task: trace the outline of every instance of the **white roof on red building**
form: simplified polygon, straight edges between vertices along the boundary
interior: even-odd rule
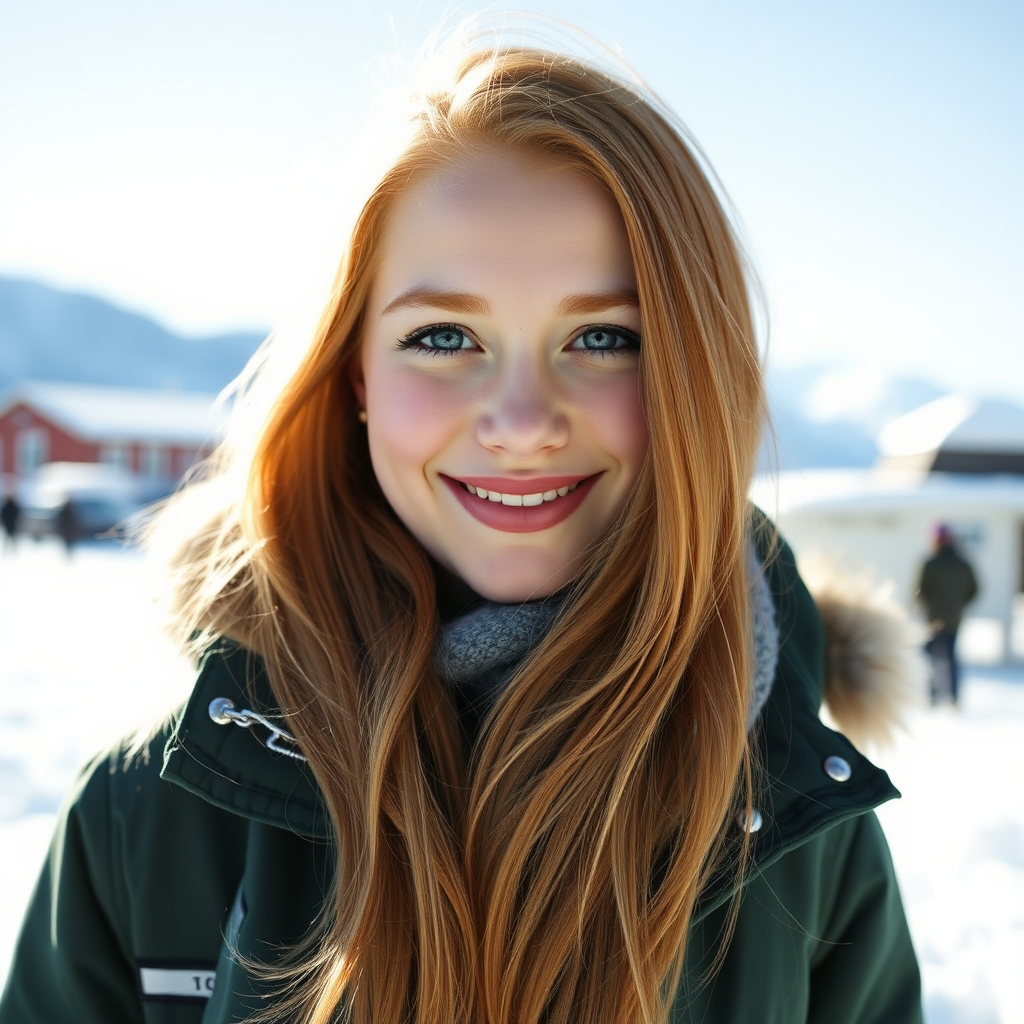
[[[98,443],[113,443],[125,441],[200,447],[220,440],[227,420],[227,411],[217,400],[217,395],[49,382],[28,381],[19,383],[0,396],[0,415],[21,402],[81,439]]]
[[[941,450],[964,452],[1024,452],[1024,410],[1012,403],[995,400],[980,401],[957,395],[948,395],[929,403],[889,423],[880,434],[878,441],[880,453],[888,457],[913,455]]]

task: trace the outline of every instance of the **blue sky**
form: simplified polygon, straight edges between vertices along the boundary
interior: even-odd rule
[[[1024,342],[1020,312],[1024,276],[1024,4],[989,0],[864,0],[855,4],[793,0],[550,2],[528,8],[566,19],[618,50],[690,126],[728,191],[768,296],[771,358],[784,366],[837,358],[887,373],[913,373],[970,393],[1024,398]],[[319,294],[338,254],[345,179],[361,158],[344,145],[369,108],[386,56],[412,53],[449,7],[439,2],[283,0],[32,0],[0,0],[0,272],[97,293],[190,333],[274,324]]]

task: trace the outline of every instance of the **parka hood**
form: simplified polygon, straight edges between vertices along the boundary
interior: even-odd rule
[[[927,686],[927,663],[923,653],[924,627],[911,619],[906,609],[896,600],[891,582],[879,582],[868,571],[818,556],[800,561],[800,572],[818,608],[825,634],[825,666],[823,699],[827,717],[860,749],[880,749],[891,745],[908,709],[921,701]]]

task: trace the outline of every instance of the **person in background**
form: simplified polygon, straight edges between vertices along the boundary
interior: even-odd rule
[[[79,538],[79,527],[77,511],[74,500],[69,495],[58,511],[57,522],[58,534],[64,544],[67,555],[71,557],[74,544]]]
[[[6,494],[0,510],[0,525],[3,531],[4,539],[4,551],[13,550],[15,547],[21,511],[15,492],[11,491]]]
[[[977,578],[971,564],[958,550],[952,530],[945,524],[940,524],[934,529],[932,555],[922,563],[917,581],[916,598],[922,609],[929,627],[929,638],[925,646],[932,664],[931,683],[931,701],[936,705],[946,695],[955,707],[959,702],[959,667],[956,652],[956,641],[964,610],[978,594]]]

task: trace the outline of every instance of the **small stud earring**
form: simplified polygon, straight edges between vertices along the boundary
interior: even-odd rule
[[[367,412],[364,408],[360,408],[357,412],[357,417],[358,421],[362,424],[366,424],[368,421],[368,416]]]

